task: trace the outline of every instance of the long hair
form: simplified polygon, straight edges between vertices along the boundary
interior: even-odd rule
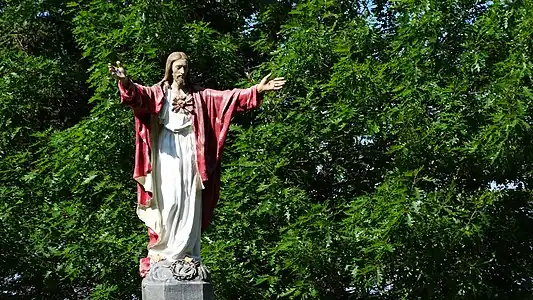
[[[183,59],[187,60],[187,63],[189,63],[187,55],[183,52],[173,52],[168,56],[165,68],[165,72],[164,77],[161,81],[160,84],[162,84],[164,88],[166,88],[170,87],[173,81],[173,77],[172,66],[173,62],[178,60]],[[186,86],[190,86],[189,72],[187,72],[187,76],[185,78],[185,84]]]

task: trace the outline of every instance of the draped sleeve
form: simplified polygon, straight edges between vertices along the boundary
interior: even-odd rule
[[[148,207],[151,205],[152,193],[151,179],[152,165],[151,157],[152,145],[151,136],[152,120],[160,111],[164,102],[164,93],[160,84],[148,87],[132,82],[131,81],[127,90],[119,80],[118,85],[120,93],[120,99],[121,103],[132,108],[135,118],[135,133],[136,137],[135,146],[135,163],[133,177],[138,182],[138,197],[137,202],[140,207]]]
[[[195,102],[195,107],[196,113],[194,117],[194,127],[196,136],[197,160],[199,172],[205,187],[202,194],[203,204],[203,208],[202,229],[204,230],[211,221],[214,209],[219,198],[220,182],[220,163],[225,142],[232,117],[236,114],[251,110],[260,106],[262,102],[262,96],[257,90],[257,85],[246,89],[236,89],[221,91],[210,89],[205,89],[193,93]]]

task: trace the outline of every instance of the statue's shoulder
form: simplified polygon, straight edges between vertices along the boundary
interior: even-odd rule
[[[155,84],[150,88],[155,89],[160,89],[165,94],[169,87],[168,83],[164,81],[161,81]]]

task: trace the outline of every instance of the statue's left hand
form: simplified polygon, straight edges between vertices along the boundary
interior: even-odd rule
[[[282,88],[286,81],[283,77],[273,78],[275,79],[270,79],[268,78],[272,75],[268,73],[268,75],[264,77],[258,85],[257,88],[258,92],[261,93],[265,92],[270,91],[278,90]]]

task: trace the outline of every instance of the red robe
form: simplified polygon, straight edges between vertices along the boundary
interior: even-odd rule
[[[222,91],[210,89],[190,90],[194,100],[194,107],[191,114],[194,133],[196,138],[196,150],[198,171],[204,187],[202,191],[202,232],[210,224],[215,206],[219,197],[221,158],[232,115],[257,108],[262,103],[262,96],[257,91],[257,86],[246,89],[237,89]],[[136,138],[134,178],[137,180],[138,194],[137,198],[138,206],[142,208],[150,207],[152,196],[151,191],[146,191],[142,183],[144,179],[152,172],[151,157],[151,130],[152,118],[161,111],[165,97],[165,92],[161,84],[148,87],[132,83],[126,90],[119,81],[119,88],[122,103],[131,107],[134,113]],[[158,242],[159,238],[156,232],[148,227],[150,241],[148,247],[152,246]]]

